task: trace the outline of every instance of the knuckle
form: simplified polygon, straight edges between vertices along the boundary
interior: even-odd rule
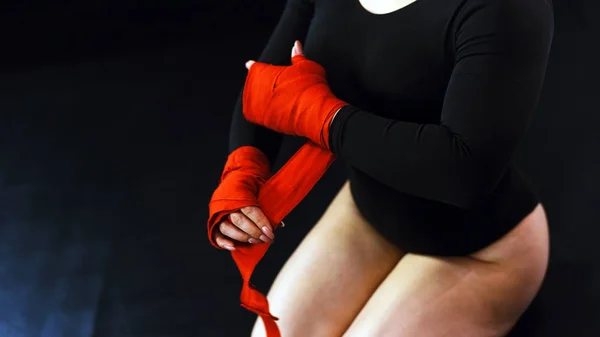
[[[221,231],[221,232],[224,237],[231,238],[235,235],[235,231],[232,225],[226,224]]]
[[[226,230],[227,226],[227,223],[226,222],[222,222],[218,225],[220,226],[218,227],[220,232],[222,233]]]
[[[255,223],[256,228],[257,226],[257,231],[261,233],[262,233],[262,227],[266,226],[265,225],[265,223],[262,218],[258,218],[256,222]]]
[[[242,212],[248,216],[254,216],[257,214],[258,208],[254,206],[249,206],[242,209]]]
[[[247,227],[248,225],[248,221],[245,219],[240,217],[234,224],[235,227],[242,229]]]
[[[267,217],[263,215],[257,218],[257,220],[256,225],[260,228],[264,227],[265,226],[269,226],[269,222],[270,223]]]
[[[227,237],[230,237],[231,233],[231,228],[229,226],[225,226],[223,230],[222,229],[222,234]]]
[[[257,224],[261,226],[261,227],[268,224],[269,222],[268,218],[263,214],[260,214],[259,218],[258,216],[257,219]]]
[[[257,226],[250,226],[244,230],[248,235],[252,237],[257,238],[260,236],[260,231],[255,227]]]
[[[253,235],[255,238],[259,238],[262,234],[262,229],[261,231],[258,227],[254,226],[253,227]]]

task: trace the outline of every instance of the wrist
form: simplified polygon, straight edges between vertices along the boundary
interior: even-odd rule
[[[321,127],[320,135],[321,139],[320,145],[330,150],[332,149],[329,143],[330,134],[330,130],[334,119],[344,106],[348,105],[347,103],[336,98],[332,95],[330,100],[331,104],[327,110],[329,111],[325,120]]]
[[[241,171],[248,175],[253,175],[264,181],[269,180],[271,173],[271,166],[268,157],[258,148],[251,146],[243,146],[230,153],[224,168],[221,178],[223,180],[229,173],[236,171]]]

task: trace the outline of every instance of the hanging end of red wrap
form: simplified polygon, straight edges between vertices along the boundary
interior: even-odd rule
[[[209,203],[209,217],[207,225],[208,235],[209,242],[216,248],[220,249],[214,239],[213,233],[217,224],[221,221],[223,217],[244,207],[251,206],[258,206],[257,197],[260,186],[271,177],[269,158],[260,150],[251,146],[243,146],[230,153],[225,164],[224,170],[221,176],[221,182],[213,194]]]
[[[259,190],[258,203],[273,224],[278,224],[310,191],[326,171],[335,158],[329,151],[314,143],[308,142],[274,175]],[[231,254],[238,267],[244,281],[240,300],[242,307],[259,315],[264,323],[267,337],[281,337],[276,321],[279,319],[271,314],[267,298],[249,283],[252,274],[256,266],[271,244],[264,244],[239,244]],[[220,217],[237,208],[249,205],[249,199],[242,194],[240,199],[234,200],[227,198],[231,193],[224,191],[220,199],[221,191],[216,191],[209,205],[210,216],[208,225],[209,233],[213,230]],[[234,170],[227,175],[239,174]]]
[[[242,307],[259,315],[261,318],[265,327],[267,337],[280,337],[280,333],[277,324],[278,318],[270,313],[269,303],[267,298],[248,281],[250,280],[245,278],[240,298]],[[253,247],[259,247],[258,245]]]
[[[241,300],[242,300],[241,306],[246,309],[260,316],[266,331],[266,337],[282,337],[276,322],[280,319],[270,313],[268,301],[265,296],[249,283],[245,283],[242,292]]]
[[[277,321],[277,318],[270,313],[269,303],[265,295],[258,290],[251,284],[250,284],[248,279],[244,279],[244,283],[242,289],[240,297],[241,305],[249,310],[254,312],[259,315],[269,317]]]
[[[250,307],[244,304],[245,303],[240,303],[240,306],[244,308],[249,311],[253,312],[260,316],[261,318],[270,320],[277,321],[280,319],[268,312],[263,312],[255,308]]]
[[[281,334],[277,324],[278,318],[274,316],[269,313],[263,313],[256,309],[247,306],[242,303],[241,306],[250,311],[254,312],[260,316],[266,331],[266,337],[281,337]]]

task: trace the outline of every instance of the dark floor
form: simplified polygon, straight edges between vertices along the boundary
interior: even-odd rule
[[[0,337],[120,337],[247,336],[255,317],[238,306],[239,275],[229,256],[210,247],[205,236],[206,206],[225,160],[229,115],[246,73],[242,63],[260,50],[269,34],[263,27],[247,25],[244,34],[198,28],[196,36],[124,48],[129,40],[123,39],[117,48],[95,53],[91,42],[82,53],[58,53],[52,48],[38,51],[49,54],[48,59],[27,53],[28,59],[11,50],[0,76]],[[548,277],[540,295],[515,330],[512,336],[587,337],[600,335],[600,255],[597,243],[600,219],[600,180],[598,92],[598,53],[589,42],[597,34],[588,26],[565,26],[558,26],[547,82],[537,118],[518,156],[518,163],[530,177],[547,207],[552,228],[552,257]],[[255,283],[265,291],[282,264],[320,215],[343,180],[343,171],[338,162],[309,196],[288,218],[289,225],[256,271]],[[282,158],[292,152],[298,141],[289,139]]]

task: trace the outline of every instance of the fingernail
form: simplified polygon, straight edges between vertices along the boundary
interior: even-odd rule
[[[257,239],[251,238],[248,241],[249,243],[254,244],[265,243],[262,241]]]
[[[269,227],[265,226],[261,228],[263,229],[262,230],[265,234],[267,236],[272,239],[275,239],[274,233],[272,231]]]
[[[273,239],[270,238],[265,235],[261,235],[260,238],[263,242],[273,243]]]
[[[223,247],[228,250],[231,251],[235,251],[236,249],[232,246],[228,245],[224,245]]]

